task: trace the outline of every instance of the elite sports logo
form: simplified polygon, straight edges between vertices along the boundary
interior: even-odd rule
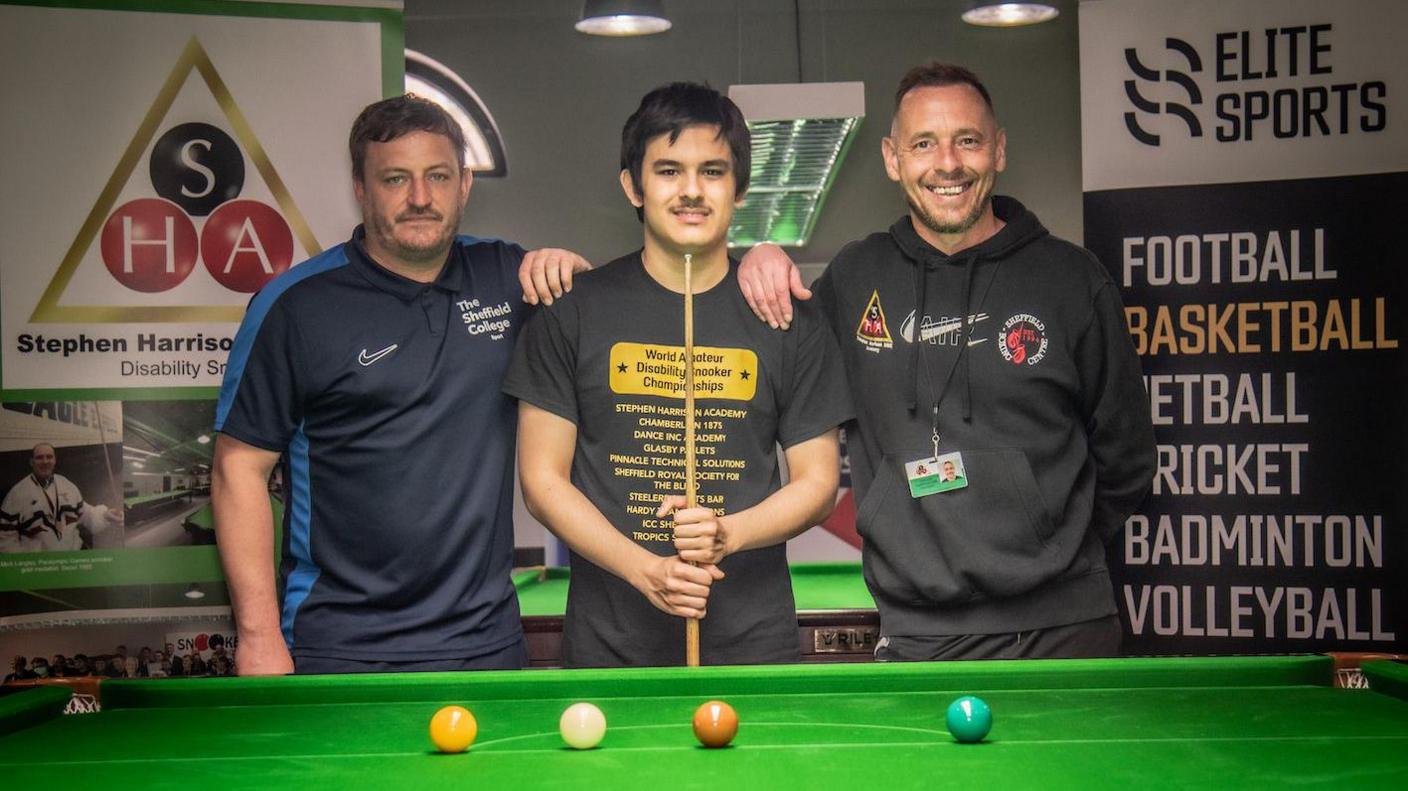
[[[876,290],[872,294],[864,310],[856,332],[856,339],[873,352],[883,349],[889,349],[893,347],[893,341],[886,322],[885,315]]]
[[[1035,365],[1043,359],[1049,343],[1044,323],[1031,314],[1021,313],[1009,318],[1004,324],[1001,336],[1000,351],[1004,359],[1015,365]]]
[[[1289,139],[1381,132],[1386,128],[1386,83],[1381,80],[1357,81],[1354,76],[1336,74],[1336,31],[1331,23],[1214,32],[1200,50],[1187,40],[1167,36],[1162,53],[1141,53],[1132,47],[1123,49],[1124,60],[1133,77],[1124,81],[1124,95],[1133,109],[1123,114],[1126,130],[1139,143],[1154,147],[1163,145],[1165,136],[1153,130],[1185,129],[1189,139],[1210,137],[1221,143],[1246,142],[1264,138]],[[1178,118],[1182,123],[1162,124],[1163,116]],[[1164,68],[1151,67],[1148,63],[1163,64]]]
[[[248,296],[294,263],[296,239],[306,256],[322,252],[306,222],[235,99],[197,38],[190,38],[31,315],[31,322],[182,322],[200,320],[239,321]],[[100,266],[106,269],[109,284],[120,286],[134,304],[81,305],[61,303],[61,299],[96,243]],[[196,75],[209,93],[227,126],[167,118],[188,80]],[[182,299],[141,300],[138,295],[172,291],[187,281],[199,264],[232,299],[197,298],[226,304],[206,305],[181,304]],[[241,196],[247,186],[246,155],[278,206]],[[141,195],[114,206],[124,193]]]
[[[1201,73],[1203,67],[1201,58],[1192,45],[1180,39],[1170,37],[1165,39],[1166,48],[1184,59],[1187,65],[1187,72],[1171,69],[1157,70],[1144,66],[1134,48],[1126,48],[1124,52],[1126,63],[1137,78],[1156,83],[1162,80],[1180,86],[1187,95],[1187,104],[1168,101],[1162,103],[1144,98],[1135,80],[1125,80],[1124,87],[1127,98],[1137,111],[1155,115],[1167,113],[1184,120],[1191,137],[1201,137],[1203,133],[1202,123],[1190,107],[1203,104],[1202,92],[1189,73]],[[1151,146],[1161,145],[1160,135],[1144,130],[1137,112],[1125,112],[1124,117],[1126,126],[1130,133],[1138,142]]]

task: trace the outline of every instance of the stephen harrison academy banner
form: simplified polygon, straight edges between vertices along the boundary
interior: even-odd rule
[[[174,1],[159,4],[160,12],[135,10],[150,4],[87,2],[80,8],[0,4],[0,103],[8,109],[0,134],[6,164],[0,173],[0,384],[6,396],[126,397],[134,390],[218,387],[234,331],[253,292],[290,266],[343,240],[358,219],[349,184],[345,137],[356,112],[388,90],[399,92],[404,67],[399,4],[302,4]]]
[[[344,0],[334,3],[236,2],[0,2],[0,104],[7,108],[0,136],[0,456],[0,494],[19,511],[34,508],[25,483],[45,465],[64,480],[68,507],[84,513],[77,529],[29,530],[0,549],[0,630],[63,622],[140,619],[178,608],[228,606],[211,530],[210,471],[215,394],[236,327],[252,294],[280,272],[346,238],[359,216],[351,194],[346,138],[353,119],[365,104],[403,89],[404,57],[399,0]],[[282,492],[278,480],[270,482],[271,508],[281,514]]]

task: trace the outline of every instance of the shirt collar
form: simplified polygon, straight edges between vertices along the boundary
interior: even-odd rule
[[[407,302],[412,301],[430,287],[449,292],[458,292],[461,288],[463,277],[463,254],[460,244],[452,244],[444,266],[434,283],[423,283],[412,280],[389,270],[379,264],[370,256],[365,247],[365,227],[358,224],[346,247],[349,261],[369,282]]]

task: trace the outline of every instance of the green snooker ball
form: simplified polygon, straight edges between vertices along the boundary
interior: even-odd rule
[[[963,696],[953,701],[947,709],[946,722],[948,730],[959,743],[975,743],[983,740],[992,727],[992,713],[988,704],[981,699],[974,696]]]

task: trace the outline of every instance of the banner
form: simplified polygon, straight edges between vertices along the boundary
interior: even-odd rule
[[[1403,452],[1408,375],[1405,257],[1395,238],[1408,197],[1408,55],[1394,31],[1408,20],[1408,7],[1392,0],[1244,2],[1127,0],[1082,4],[1080,20],[1085,241],[1120,286],[1132,339],[1142,361],[1158,438],[1158,469],[1146,507],[1129,520],[1124,540],[1111,550],[1131,653],[1230,653],[1322,650],[1393,651],[1408,643],[1406,564],[1408,525],[1408,465]]]
[[[404,66],[400,3],[382,0],[331,3],[205,2],[98,2],[50,3],[0,2],[0,101],[11,111],[0,131],[0,148],[8,152],[0,176],[0,494],[7,498],[6,519],[22,526],[0,536],[0,629],[149,619],[170,607],[176,619],[228,607],[212,531],[209,499],[214,403],[230,345],[249,298],[274,276],[346,238],[361,216],[352,197],[346,141],[351,122],[367,103],[402,90]],[[47,477],[64,482],[63,501],[47,506],[29,482]],[[278,480],[269,493],[277,517],[283,509]]]
[[[0,259],[0,389],[9,392],[59,389],[101,392],[218,386],[235,328],[252,293],[289,266],[343,240],[359,218],[347,179],[346,132],[360,108],[401,83],[400,13],[391,9],[252,3],[172,3],[159,12],[130,11],[131,3],[85,4],[83,9],[0,5],[0,27],[7,31],[0,52],[0,98],[18,121],[0,128],[0,148],[12,153],[0,175],[0,236],[6,253]],[[395,44],[395,62],[382,60],[387,44]]]

